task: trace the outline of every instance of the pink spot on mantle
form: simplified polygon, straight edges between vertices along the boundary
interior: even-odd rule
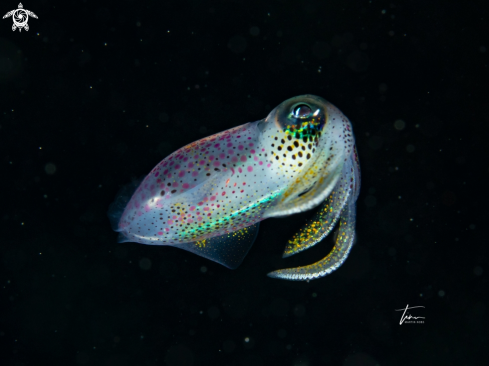
[[[248,172],[252,172],[253,171],[253,167],[252,166],[248,166],[247,168]]]
[[[163,232],[159,231],[158,234],[159,235],[163,235]]]
[[[238,148],[238,150],[243,150],[244,148],[244,146],[243,145],[239,145]]]
[[[183,177],[185,175],[185,171],[181,170],[178,175],[179,177]]]
[[[244,155],[242,155],[240,159],[242,162],[246,162],[247,161],[247,157]]]
[[[242,169],[240,166],[238,169],[239,173],[242,173]]]
[[[188,189],[189,188],[189,184],[188,183],[185,183],[181,186],[185,189]]]

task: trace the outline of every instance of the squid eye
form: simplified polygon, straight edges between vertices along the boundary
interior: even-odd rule
[[[312,112],[311,108],[307,105],[303,104],[300,104],[294,108],[292,113],[293,117],[301,119],[307,118],[311,116]]]

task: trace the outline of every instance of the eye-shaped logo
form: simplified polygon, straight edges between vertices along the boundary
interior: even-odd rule
[[[19,33],[23,27],[27,32],[29,29],[29,27],[27,23],[28,21],[29,16],[30,16],[37,19],[37,15],[32,12],[28,10],[24,9],[22,3],[19,3],[18,8],[11,11],[4,15],[3,18],[4,19],[8,17],[12,16],[13,20],[13,24],[12,29],[14,31],[19,28]]]

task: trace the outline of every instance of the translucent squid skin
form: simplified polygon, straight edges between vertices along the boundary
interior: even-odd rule
[[[245,124],[202,139],[181,148],[160,162],[143,180],[125,207],[118,213],[116,208],[109,209],[109,215],[115,220],[115,230],[120,232],[120,241],[179,247],[218,262],[230,268],[237,268],[255,240],[260,220],[271,217],[285,216],[319,207],[317,215],[288,242],[284,256],[290,256],[318,243],[339,223],[339,232],[334,249],[326,258],[310,266],[274,271],[268,276],[292,280],[306,280],[321,277],[332,272],[344,262],[352,246],[355,232],[355,205],[360,185],[359,165],[350,121],[333,105],[318,96],[302,95],[285,101],[275,108],[265,119]]]

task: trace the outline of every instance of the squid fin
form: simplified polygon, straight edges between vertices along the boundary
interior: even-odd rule
[[[235,269],[240,265],[250,249],[256,238],[258,233],[259,223],[250,226],[228,234],[198,241],[189,243],[171,245],[173,246],[193,253],[221,264],[231,269]]]

